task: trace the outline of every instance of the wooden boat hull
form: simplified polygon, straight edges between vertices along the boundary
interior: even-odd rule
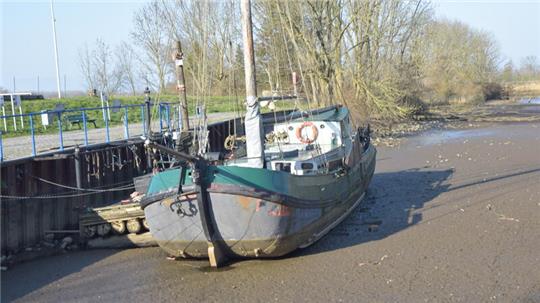
[[[298,176],[283,172],[252,168],[224,166],[209,166],[207,171],[208,175],[207,197],[211,208],[210,220],[216,230],[218,243],[229,257],[278,257],[314,243],[346,217],[361,201],[374,173],[376,152],[375,148],[370,145],[365,149],[358,141],[352,152],[352,156],[347,159],[347,169],[339,173],[309,176]],[[157,174],[152,179],[148,192],[148,200],[144,206],[145,215],[153,236],[160,246],[172,256],[202,258],[208,257],[208,242],[204,232],[203,219],[197,199],[197,193],[186,193],[178,195],[178,185],[181,181],[183,189],[190,189],[190,170],[174,170]]]

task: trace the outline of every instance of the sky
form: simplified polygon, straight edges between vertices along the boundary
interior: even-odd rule
[[[0,65],[1,69],[0,86],[13,91],[13,78],[15,78],[15,91],[37,91],[38,76],[41,91],[54,91],[56,86],[50,0],[0,0]],[[129,41],[132,23],[133,13],[144,5],[144,0],[122,0],[109,1],[103,0],[67,1],[55,0],[54,5],[56,21],[61,86],[64,90],[64,78],[67,91],[84,89],[84,82],[78,65],[78,51],[86,43],[91,44],[99,37],[112,46],[123,40]],[[490,32],[498,43],[503,59],[511,59],[517,66],[523,57],[533,55],[540,57],[540,0],[517,1],[481,0],[472,1],[462,0],[451,1],[447,0],[433,0],[433,4],[436,16],[452,20],[459,20],[475,28]]]

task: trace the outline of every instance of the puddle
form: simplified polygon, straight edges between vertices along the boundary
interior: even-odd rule
[[[523,98],[518,101],[519,104],[529,104],[540,105],[540,97],[535,97],[533,98]]]
[[[495,132],[491,130],[474,129],[469,130],[439,130],[429,131],[425,133],[419,138],[420,144],[425,145],[433,145],[442,143],[450,141],[454,141],[463,139],[467,139],[491,135]]]

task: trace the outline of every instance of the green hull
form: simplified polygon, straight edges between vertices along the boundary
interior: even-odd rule
[[[204,189],[209,210],[205,211],[197,201],[197,193],[188,193],[195,189],[191,176],[191,169],[177,169],[159,173],[152,178],[147,194],[147,200],[144,210],[152,234],[159,244],[171,255],[185,257],[208,257],[208,241],[206,225],[211,224],[215,231],[212,243],[220,246],[229,257],[272,257],[281,256],[301,247],[305,247],[316,241],[342,220],[359,204],[374,173],[376,151],[373,146],[363,146],[357,139],[350,156],[344,160],[344,169],[336,173],[305,176],[301,176],[279,171],[235,166],[209,166],[205,168]],[[180,183],[183,194],[179,194]]]

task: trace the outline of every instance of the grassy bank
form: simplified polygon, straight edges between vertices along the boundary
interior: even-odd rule
[[[535,81],[517,82],[513,83],[509,83],[510,88],[512,97],[518,98],[531,97],[539,97],[540,95],[540,79]]]
[[[101,101],[99,97],[79,96],[61,99],[30,100],[22,102],[22,107],[23,113],[37,113],[44,110],[53,110],[57,104],[64,104],[64,109],[94,108],[101,107]],[[244,106],[242,97],[238,99],[234,96],[213,96],[198,100],[206,105],[207,113],[228,112],[239,111],[240,115],[244,113]],[[7,118],[7,133],[4,129],[4,121],[0,120],[0,129],[3,137],[16,137],[30,134],[30,121],[29,117],[23,117],[24,127],[20,128],[21,118],[17,117],[17,131],[15,131],[13,118]],[[51,121],[49,121],[50,125],[46,127],[42,125],[40,116],[35,116],[33,120],[36,135],[50,133],[54,133],[58,131],[58,121],[56,117]],[[109,98],[109,105],[112,106],[114,100],[120,100],[122,105],[139,105],[144,104],[144,96],[114,96]],[[86,112],[89,120],[95,120],[96,125],[99,129],[105,127],[105,123],[103,119],[103,112],[100,110],[90,110]],[[123,109],[115,113],[111,108],[109,126],[115,126],[124,124],[124,117],[125,113]],[[141,109],[138,107],[132,107],[128,109],[128,119],[129,123],[138,123],[142,121]],[[178,95],[163,95],[158,97],[154,95],[151,100],[166,103],[178,103]],[[65,116],[72,115],[77,115],[81,112],[71,112],[63,115],[62,122],[64,131],[68,131],[74,129],[78,129],[77,125],[71,126]],[[188,97],[188,107],[190,115],[194,115],[197,102],[195,97]],[[277,110],[292,108],[293,102],[276,102]],[[5,109],[7,116],[12,113],[11,102],[5,102]],[[152,119],[158,119],[158,111],[156,106],[152,113]],[[94,128],[93,124],[89,123],[87,127]],[[19,114],[19,109],[16,107],[16,114]],[[170,112],[171,118],[174,113]],[[268,109],[263,109],[263,111],[268,111]]]

